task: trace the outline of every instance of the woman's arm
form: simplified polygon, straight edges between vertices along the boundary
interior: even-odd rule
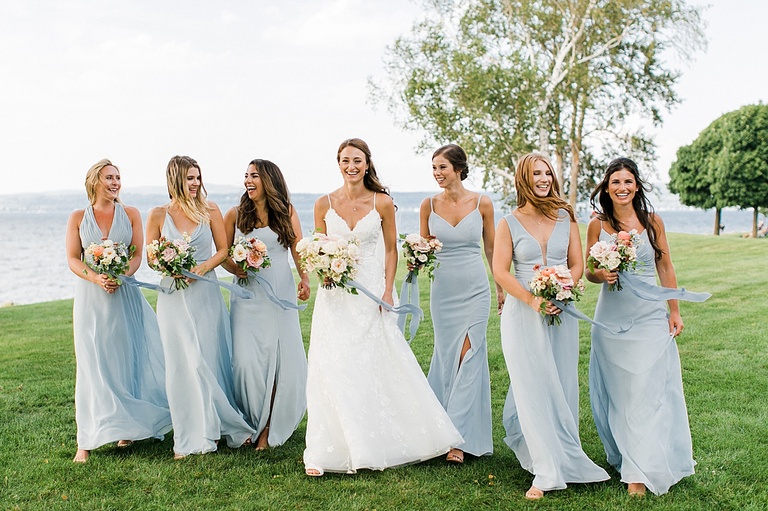
[[[131,246],[134,248],[129,261],[129,267],[125,274],[132,275],[139,269],[142,261],[144,245],[144,235],[140,212],[135,207],[123,206],[131,224],[132,230],[132,235]]]
[[[656,241],[659,247],[662,251],[662,256],[656,263],[656,268],[661,286],[669,288],[677,288],[677,283],[675,271],[672,261],[664,224],[660,216],[654,214],[651,218],[656,231]],[[683,331],[684,327],[679,308],[678,300],[668,300],[669,312],[669,329],[670,335],[677,336]]]
[[[485,256],[489,267],[493,269],[493,263],[495,239],[495,234],[494,211],[493,204],[489,197],[482,195],[480,201],[479,208],[482,220],[482,234]],[[501,285],[494,279],[497,301],[497,310],[500,315],[505,299],[505,292]]]
[[[567,258],[567,264],[575,283],[581,278],[584,272],[584,259],[582,253],[582,248],[580,234],[578,224],[574,221],[570,221],[570,233]]]
[[[394,305],[393,294],[393,290],[398,258],[397,235],[394,204],[391,198],[385,194],[380,194],[376,203],[376,208],[381,218],[382,231],[384,240],[385,260],[384,259],[385,279],[385,288],[382,296],[382,300],[390,305]]]
[[[237,214],[237,208],[233,207],[228,210],[224,216],[224,222],[225,236],[227,247],[231,247],[234,242],[234,237],[236,228]],[[247,273],[230,258],[232,257],[228,257],[223,261],[222,266],[230,273],[241,279],[247,278]]]
[[[84,215],[84,210],[77,210],[71,214],[68,220],[65,239],[65,248],[68,265],[70,269],[74,274],[83,279],[99,286],[108,293],[114,293],[118,286],[116,282],[104,274],[100,274],[88,267],[82,259],[83,254],[82,243],[79,232],[79,228]]]
[[[618,272],[610,272],[604,269],[595,269],[595,271],[590,271],[587,266],[584,270],[587,280],[593,283],[599,284],[605,282],[612,284],[616,283],[618,276]],[[594,218],[588,223],[586,248],[585,257],[585,261],[588,259],[591,248],[599,239],[601,228],[601,222],[598,218]]]
[[[222,215],[219,208],[215,203],[208,201],[208,209],[210,217],[210,226],[216,251],[210,258],[191,269],[191,272],[201,276],[213,270],[228,258],[228,251],[229,247],[227,244],[226,232]]]
[[[291,223],[295,234],[295,238],[291,248],[291,252],[300,280],[297,287],[297,295],[298,299],[303,301],[309,299],[311,290],[309,284],[309,275],[301,266],[301,260],[296,248],[297,244],[303,237],[300,221],[299,217],[294,207],[291,204],[290,208],[291,216]]]
[[[429,218],[431,211],[431,198],[425,198],[422,202],[420,206],[420,211],[419,215],[420,219],[419,226],[419,235],[425,238],[430,235],[429,226]]]
[[[523,287],[510,271],[512,265],[513,255],[513,240],[506,219],[502,218],[499,223],[495,231],[493,262],[492,268],[495,281],[510,295],[528,305],[539,313],[541,305],[545,300],[541,297],[536,297],[530,291]]]
[[[327,234],[327,227],[325,221],[325,217],[330,207],[328,196],[322,196],[317,199],[314,205],[314,219],[315,231],[321,232]]]

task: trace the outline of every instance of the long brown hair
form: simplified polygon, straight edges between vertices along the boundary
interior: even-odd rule
[[[358,138],[351,138],[342,142],[339,147],[337,153],[337,164],[340,160],[340,154],[343,149],[350,146],[358,149],[365,154],[366,162],[368,169],[365,173],[363,181],[365,188],[371,191],[376,192],[384,193],[391,196],[389,189],[380,182],[373,162],[371,156],[371,152],[367,144],[362,140]]]
[[[259,159],[254,159],[248,164],[254,166],[257,170],[260,180],[265,192],[268,218],[264,220],[259,218],[255,202],[249,198],[247,190],[241,197],[237,210],[237,227],[243,234],[247,234],[256,228],[261,223],[266,220],[267,224],[278,236],[278,242],[287,249],[291,247],[296,237],[291,221],[292,208],[289,192],[283,175],[278,166],[271,161]]]
[[[517,206],[521,208],[530,202],[535,207],[543,212],[545,216],[553,220],[558,220],[558,210],[563,209],[567,211],[572,221],[576,221],[573,209],[570,204],[561,198],[558,179],[551,163],[546,156],[535,153],[529,153],[522,157],[517,164],[515,176],[515,185],[517,193]],[[536,161],[542,161],[552,174],[552,181],[548,195],[544,197],[538,197],[535,193],[533,187],[533,168]]]
[[[608,192],[608,186],[612,174],[621,170],[628,170],[633,176],[637,185],[632,204],[640,224],[646,229],[650,243],[655,253],[655,261],[661,259],[663,252],[657,242],[657,234],[654,223],[651,218],[654,213],[654,209],[646,195],[652,188],[648,183],[641,179],[638,168],[635,162],[628,158],[620,157],[610,162],[602,179],[590,196],[590,205],[598,214],[598,218],[603,221],[607,221],[616,232],[623,230],[615,214],[613,202]]]
[[[184,214],[190,219],[206,225],[210,224],[210,216],[208,210],[207,193],[203,184],[202,173],[199,164],[192,158],[188,156],[174,156],[168,163],[166,171],[167,186],[170,199],[176,202]],[[189,195],[186,184],[187,173],[190,168],[196,168],[200,173],[200,186],[196,195],[194,198]]]

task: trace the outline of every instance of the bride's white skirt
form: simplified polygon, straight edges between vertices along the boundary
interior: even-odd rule
[[[433,393],[413,353],[396,325],[396,314],[380,311],[375,303],[363,295],[352,295],[341,289],[319,289],[314,309],[308,360],[307,403],[308,417],[304,466],[322,471],[352,473],[361,468],[376,470],[426,460],[445,453],[452,447],[461,446],[463,440]]]

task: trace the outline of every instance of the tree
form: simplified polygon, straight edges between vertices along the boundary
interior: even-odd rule
[[[517,157],[534,149],[551,155],[562,183],[566,169],[570,172],[567,187],[572,205],[578,200],[579,176],[587,161],[598,165],[620,153],[642,160],[654,160],[652,140],[641,131],[629,127],[633,120],[644,118],[660,124],[662,111],[679,102],[673,87],[680,74],[667,68],[661,56],[669,57],[672,50],[683,57],[704,45],[700,7],[689,7],[682,0],[424,0],[428,18],[414,25],[409,37],[399,37],[384,58],[388,79],[384,84],[371,83],[373,101],[386,104],[405,128],[426,131],[419,149],[447,140],[463,145],[485,172],[485,183],[509,195]]]
[[[719,233],[719,208],[730,206],[753,209],[752,237],[757,236],[757,220],[760,209],[768,206],[768,105],[759,104],[746,106],[723,115],[703,130],[693,143],[678,150],[677,157],[670,170],[670,190],[679,195],[682,203],[703,208],[716,207],[715,234]]]
[[[729,205],[714,194],[712,188],[717,170],[716,166],[718,158],[723,146],[723,118],[719,118],[703,130],[692,144],[678,148],[676,159],[672,164],[669,173],[670,178],[669,189],[672,193],[679,195],[680,200],[683,204],[704,209],[715,208],[714,235],[720,235],[721,215],[722,207]]]

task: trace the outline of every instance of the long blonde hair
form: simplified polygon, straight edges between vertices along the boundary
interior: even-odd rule
[[[174,200],[184,214],[190,219],[200,223],[208,225],[210,222],[210,216],[208,210],[207,193],[203,184],[202,173],[199,164],[192,157],[176,155],[170,160],[167,167],[166,173],[168,193],[172,203]],[[190,197],[186,184],[187,173],[190,168],[196,168],[200,173],[200,185],[196,197]]]
[[[552,164],[546,156],[535,153],[530,153],[520,158],[517,164],[515,176],[515,185],[517,193],[517,206],[521,208],[530,202],[535,207],[544,213],[544,215],[553,220],[558,220],[558,209],[565,209],[573,221],[575,221],[574,211],[570,204],[563,200],[560,195],[560,189],[558,180]],[[548,168],[552,174],[552,183],[548,195],[544,197],[538,197],[533,190],[533,166],[536,161],[542,161]]]
[[[88,199],[91,205],[95,204],[96,200],[96,187],[98,184],[101,177],[100,173],[103,168],[107,166],[113,166],[119,173],[119,168],[108,159],[102,159],[90,167],[86,174],[85,181],[85,187]],[[115,202],[121,202],[119,198],[115,198]]]

